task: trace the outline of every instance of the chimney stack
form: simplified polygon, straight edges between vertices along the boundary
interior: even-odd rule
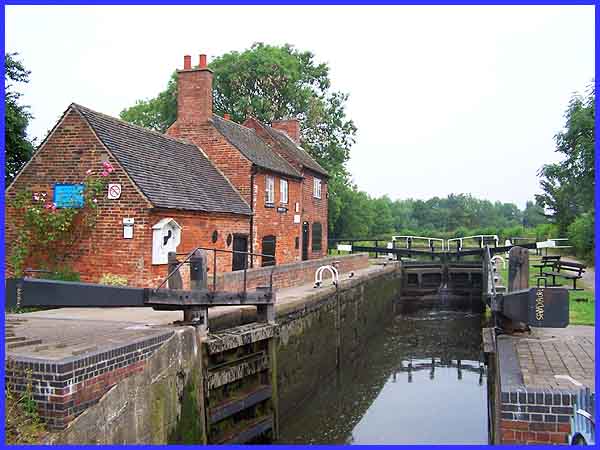
[[[212,85],[213,73],[207,66],[207,59],[205,54],[199,55],[199,65],[196,69],[191,67],[191,56],[187,55],[184,56],[184,69],[177,71],[178,77],[177,121],[188,123],[203,123],[209,120],[212,116]]]
[[[294,143],[299,144],[300,138],[300,125],[298,119],[292,118],[294,119],[288,119],[276,120],[272,122],[271,126],[275,129],[282,131],[287,134],[287,135]]]

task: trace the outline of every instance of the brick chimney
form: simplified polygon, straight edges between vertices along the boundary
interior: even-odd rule
[[[285,132],[297,145],[300,139],[300,125],[298,119],[285,119],[283,120],[277,120],[272,122],[271,126],[275,129]]]
[[[202,54],[199,57],[199,62],[198,67],[192,68],[191,59],[189,55],[184,56],[184,66],[183,70],[177,70],[178,77],[177,121],[187,123],[201,123],[205,122],[212,117],[212,86],[213,72],[207,68],[207,62],[206,55]]]

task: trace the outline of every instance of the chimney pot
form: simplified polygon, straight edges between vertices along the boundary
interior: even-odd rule
[[[226,120],[230,120],[230,114],[228,113],[224,113],[223,118]]]
[[[207,59],[206,54],[200,54],[199,57],[199,68],[202,69],[206,69],[207,67]]]
[[[189,55],[185,55],[184,58],[184,70],[190,70],[191,68],[191,56]]]

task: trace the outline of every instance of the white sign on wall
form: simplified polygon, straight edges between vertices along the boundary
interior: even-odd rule
[[[109,183],[108,186],[108,199],[111,200],[115,200],[120,198],[122,189],[120,184],[115,184]]]
[[[300,223],[301,219],[299,214],[295,214],[294,217],[294,223]]]
[[[124,218],[123,221],[123,237],[126,239],[132,239],[133,237],[133,232],[134,218]]]

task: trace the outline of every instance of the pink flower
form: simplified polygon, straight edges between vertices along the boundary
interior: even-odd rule
[[[39,193],[35,193],[33,194],[33,198],[35,201],[39,201],[41,197],[40,197]]]
[[[44,192],[42,192],[41,196],[44,198],[48,195]]]
[[[92,169],[88,169],[86,172],[86,176],[88,176],[92,174],[93,172],[93,170]]]
[[[106,172],[111,173],[115,170],[114,169],[110,162],[106,161],[102,164]]]
[[[56,210],[56,203],[51,202],[44,204],[44,208],[49,210],[54,211]]]
[[[93,203],[97,204],[95,203],[97,203],[97,199],[95,198],[93,199]]]
[[[107,177],[109,174],[110,173],[105,170],[101,172],[101,176],[103,177]]]

